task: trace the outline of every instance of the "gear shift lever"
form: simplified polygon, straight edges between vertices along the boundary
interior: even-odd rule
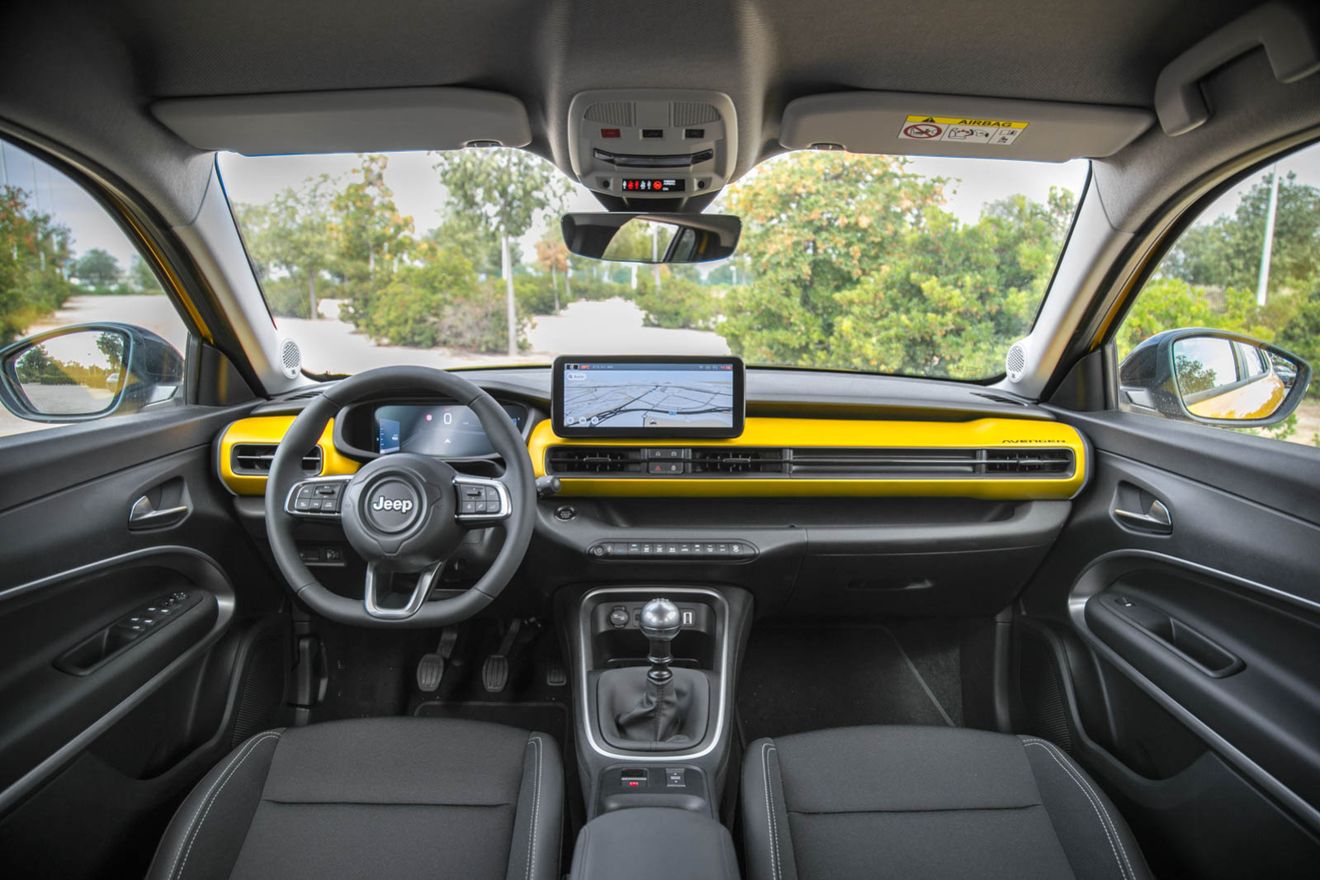
[[[609,670],[603,674],[602,682],[605,704],[610,707],[610,726],[623,747],[634,747],[648,750],[678,748],[700,742],[705,732],[709,701],[706,673],[700,670],[673,669],[672,641],[682,629],[682,615],[677,605],[668,599],[654,598],[644,605],[639,616],[640,631],[649,639],[648,659],[651,666],[643,678],[639,668]]]
[[[648,682],[658,688],[663,687],[671,682],[673,674],[670,668],[673,660],[671,644],[681,629],[681,616],[676,604],[665,598],[656,598],[647,602],[641,610],[639,622],[641,631],[649,640],[648,660],[652,664],[647,676]]]

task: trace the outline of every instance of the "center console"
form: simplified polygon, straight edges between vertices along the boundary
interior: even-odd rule
[[[589,817],[632,807],[672,807],[716,817],[731,747],[734,680],[750,617],[750,596],[740,589],[697,586],[629,586],[593,588],[579,595],[568,610],[579,764]]]
[[[589,820],[579,838],[571,876],[579,880],[617,875],[625,863],[629,877],[647,877],[635,856],[640,841],[663,839],[674,858],[652,860],[660,876],[739,877],[731,840],[720,820],[720,802],[732,750],[734,681],[751,618],[751,596],[739,588],[668,585],[597,587],[564,599],[572,663],[578,764]]]

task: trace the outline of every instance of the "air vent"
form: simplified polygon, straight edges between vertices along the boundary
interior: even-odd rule
[[[639,474],[645,471],[645,463],[641,448],[613,447],[554,447],[547,452],[547,473],[558,475],[585,474]]]
[[[718,122],[720,118],[719,111],[712,105],[700,102],[673,102],[671,106],[672,126],[680,128]]]
[[[1074,461],[1073,451],[1066,449],[1025,449],[987,450],[985,454],[985,472],[991,474],[1042,475],[1065,475],[1073,473]]]
[[[831,448],[797,448],[791,451],[790,475],[807,477],[848,476],[882,477],[886,476],[971,475],[978,473],[978,449]]]
[[[272,444],[237,444],[232,448],[231,466],[234,473],[238,475],[269,475],[277,447]],[[320,447],[315,447],[302,458],[302,468],[305,474],[310,475],[320,474],[322,467],[322,452]]]
[[[589,122],[618,127],[633,127],[635,123],[635,105],[631,102],[601,102],[591,105],[585,112],[584,119]]]
[[[691,450],[691,474],[784,474],[786,465],[785,450],[778,448],[698,447]]]

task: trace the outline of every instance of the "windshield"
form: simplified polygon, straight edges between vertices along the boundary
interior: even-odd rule
[[[655,266],[596,261],[567,253],[558,223],[562,212],[602,210],[595,197],[538,156],[515,149],[473,149],[445,153],[256,157],[223,154],[219,161],[224,184],[274,321],[303,349],[306,370],[341,375],[385,364],[414,363],[447,368],[548,363],[557,355],[635,354],[740,355],[748,364],[820,368],[971,380],[999,375],[1008,345],[1029,331],[1063,245],[1086,175],[1087,163],[1044,164],[987,159],[909,158],[808,150],[768,159],[719,195],[709,210],[741,216],[744,233],[734,257],[708,264]]]

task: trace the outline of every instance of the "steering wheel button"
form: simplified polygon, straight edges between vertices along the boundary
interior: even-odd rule
[[[311,499],[300,495],[295,502],[295,509],[298,511],[307,511],[310,509]]]

